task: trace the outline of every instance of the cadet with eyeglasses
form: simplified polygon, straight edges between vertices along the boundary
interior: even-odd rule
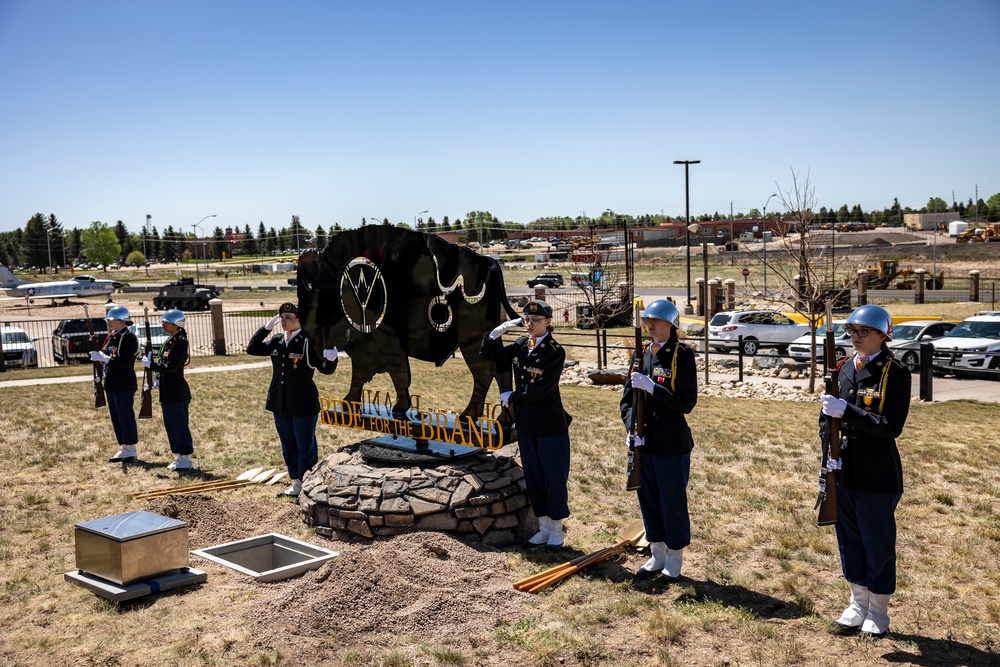
[[[138,387],[134,366],[139,350],[138,338],[128,329],[131,324],[129,309],[117,304],[109,309],[106,316],[109,332],[100,349],[90,352],[90,359],[103,365],[103,384],[112,423],[119,450],[109,458],[109,462],[131,462],[136,460],[138,437],[134,405],[135,395]]]
[[[539,520],[539,531],[528,540],[527,546],[544,546],[551,550],[559,550],[564,544],[563,520],[570,515],[567,489],[570,460],[570,444],[568,428],[572,418],[563,407],[559,390],[559,383],[565,360],[565,351],[552,335],[552,309],[545,301],[531,300],[523,307],[523,317],[504,322],[484,336],[480,351],[481,357],[498,364],[512,364],[515,390],[500,393],[500,404],[513,409],[527,493],[532,509]],[[505,347],[502,334],[519,326],[523,323],[528,333]]]
[[[888,606],[896,585],[896,534],[895,511],[903,491],[901,460],[895,440],[902,431],[907,418],[911,394],[911,373],[896,360],[886,342],[891,340],[892,320],[887,310],[876,305],[865,305],[856,309],[847,319],[846,330],[851,337],[854,354],[838,362],[839,396],[823,395],[820,423],[821,440],[825,431],[828,417],[839,418],[843,443],[839,461],[827,462],[834,469],[838,469],[836,533],[844,578],[849,582],[851,593],[850,603],[835,623],[842,632],[858,632],[875,637],[885,635],[889,628]]]
[[[193,468],[193,441],[189,426],[189,407],[191,399],[190,388],[184,377],[184,369],[190,362],[190,347],[185,327],[185,315],[180,309],[168,309],[161,318],[161,323],[168,336],[154,355],[152,351],[142,358],[142,366],[155,372],[153,387],[158,388],[163,421],[171,452],[176,455],[176,460],[167,466],[170,470],[188,470]]]
[[[331,375],[337,367],[338,350],[335,346],[318,352],[301,330],[297,306],[292,303],[284,303],[279,308],[278,313],[253,335],[247,346],[247,353],[256,356],[271,356],[272,377],[268,390],[265,408],[272,412],[291,485],[278,496],[296,497],[300,494],[302,476],[318,462],[318,446],[315,433],[320,409],[318,390],[313,380],[314,371]],[[274,327],[280,324],[282,332],[267,339]]]

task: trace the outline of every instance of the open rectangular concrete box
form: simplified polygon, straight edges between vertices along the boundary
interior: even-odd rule
[[[191,551],[196,555],[215,562],[253,577],[256,581],[263,582],[277,581],[292,577],[309,570],[318,569],[322,564],[338,555],[338,553],[278,534],[273,533]]]

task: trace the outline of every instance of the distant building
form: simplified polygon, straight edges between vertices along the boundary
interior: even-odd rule
[[[905,214],[903,216],[904,227],[912,231],[942,229],[947,228],[949,223],[960,219],[960,214],[956,212],[944,212],[940,213],[927,213]]]

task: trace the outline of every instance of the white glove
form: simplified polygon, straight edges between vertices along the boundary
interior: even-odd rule
[[[846,401],[828,394],[822,395],[822,414],[835,418],[841,418],[845,413],[847,405]]]
[[[269,331],[273,330],[280,322],[281,318],[280,314],[276,315],[264,325],[264,328]]]
[[[634,445],[636,447],[640,447],[644,445],[644,437],[627,433],[626,436],[626,446],[630,447]]]
[[[148,352],[147,355],[142,358],[141,363],[144,368],[150,368],[152,361],[152,352]]]
[[[491,331],[489,335],[492,340],[496,340],[509,330],[520,326],[522,322],[522,318],[516,318],[504,322]]]
[[[322,354],[324,359],[331,362],[336,361],[338,357],[338,349],[335,347],[323,350]]]
[[[638,372],[633,372],[631,376],[631,381],[633,388],[645,391],[650,394],[653,394],[655,385],[652,379],[646,375]]]
[[[112,358],[101,351],[92,351],[90,354],[90,361],[96,361],[106,363]]]
[[[499,394],[499,401],[501,405],[505,408],[509,406],[509,398],[513,391],[507,391]]]

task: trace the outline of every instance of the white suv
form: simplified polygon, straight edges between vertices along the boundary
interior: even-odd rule
[[[835,355],[838,359],[847,356],[853,349],[850,337],[846,332],[846,320],[834,320],[835,348]],[[812,344],[811,335],[807,333],[794,340],[788,347],[788,355],[797,361],[811,361]],[[825,324],[817,328],[816,335],[816,358],[819,363],[823,363],[825,352],[825,340],[826,328]]]
[[[38,366],[38,355],[34,343],[36,339],[31,339],[22,328],[14,325],[1,325],[0,330],[2,337],[2,343],[4,362],[7,368],[26,368]]]
[[[810,329],[809,324],[799,324],[778,311],[762,310],[746,310],[744,311],[725,311],[717,313],[709,323],[709,346],[720,352],[727,352],[740,346],[739,339],[742,335],[742,352],[749,356],[754,356],[760,348],[776,348],[782,353],[787,352],[790,343],[801,336],[808,333]]]
[[[933,364],[936,371],[951,371],[957,376],[964,374],[989,370],[1000,371],[1000,311],[984,311],[979,314],[968,318],[952,329],[942,337],[933,341],[934,347]]]

